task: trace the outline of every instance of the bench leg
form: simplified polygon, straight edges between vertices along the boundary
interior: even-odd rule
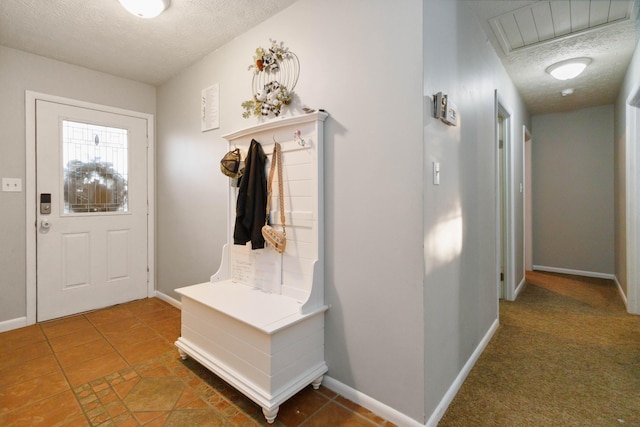
[[[320,386],[323,379],[323,375],[322,375],[317,378],[311,383],[314,389],[317,390],[318,390]]]
[[[271,410],[270,410],[266,408],[262,408],[263,413],[268,424],[273,424],[279,410],[279,406]]]

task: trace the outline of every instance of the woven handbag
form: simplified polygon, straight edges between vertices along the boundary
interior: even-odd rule
[[[281,149],[280,144],[275,142],[268,182],[268,192],[266,208],[266,217],[265,224],[262,228],[262,234],[267,244],[275,249],[279,253],[283,253],[286,248],[286,233],[284,209],[284,205],[282,175],[282,168]],[[279,170],[278,171],[279,197],[279,204],[280,218],[283,230],[282,233],[269,225],[270,208],[272,192],[272,183],[275,169]]]

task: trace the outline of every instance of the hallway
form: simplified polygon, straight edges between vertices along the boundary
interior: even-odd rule
[[[534,271],[527,273],[527,286],[515,302],[500,301],[500,327],[472,370],[441,421],[439,426],[595,426],[640,425],[640,317],[627,314],[614,281],[608,280]]]

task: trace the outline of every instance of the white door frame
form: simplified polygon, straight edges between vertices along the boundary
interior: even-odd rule
[[[531,165],[532,136],[526,125],[522,125],[523,131],[522,135],[523,145],[523,191],[524,195],[523,200],[523,224],[524,228],[523,251],[523,261],[525,276],[527,269],[533,270],[532,243],[533,235],[532,224],[532,163]]]
[[[510,301],[515,299],[515,289],[514,278],[515,274],[514,257],[514,217],[512,196],[513,152],[512,147],[513,139],[512,113],[505,107],[497,90],[495,90],[495,107],[494,116],[496,157],[496,219],[497,259],[497,280],[498,296]],[[504,186],[505,196],[503,213],[505,222],[506,236],[504,236],[505,243],[504,276],[504,296],[500,292],[500,280],[502,249],[500,214],[500,174],[499,135],[498,114],[504,116],[505,138],[503,150],[504,164]]]
[[[626,265],[627,272],[626,277],[626,303],[628,312],[634,314],[640,314],[640,279],[639,275],[640,261],[640,160],[640,149],[637,145],[640,141],[640,85],[637,85],[628,97],[626,105],[626,144],[625,148],[626,168]]]
[[[147,248],[148,272],[147,295],[150,297],[155,295],[155,183],[154,115],[81,101],[30,91],[25,91],[26,125],[26,180],[25,184],[26,198],[26,220],[25,224],[26,246],[26,324],[31,325],[36,323],[37,305],[37,267],[36,260],[37,238],[36,215],[37,204],[36,183],[36,100],[43,100],[77,107],[102,111],[144,119],[147,121],[148,146],[147,151],[147,192],[148,204],[147,227]]]

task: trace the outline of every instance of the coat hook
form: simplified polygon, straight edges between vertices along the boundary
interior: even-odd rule
[[[296,130],[298,131],[294,132],[294,141],[296,141],[299,145],[303,147],[305,146],[305,143],[304,139],[301,138],[301,132],[300,130]]]

